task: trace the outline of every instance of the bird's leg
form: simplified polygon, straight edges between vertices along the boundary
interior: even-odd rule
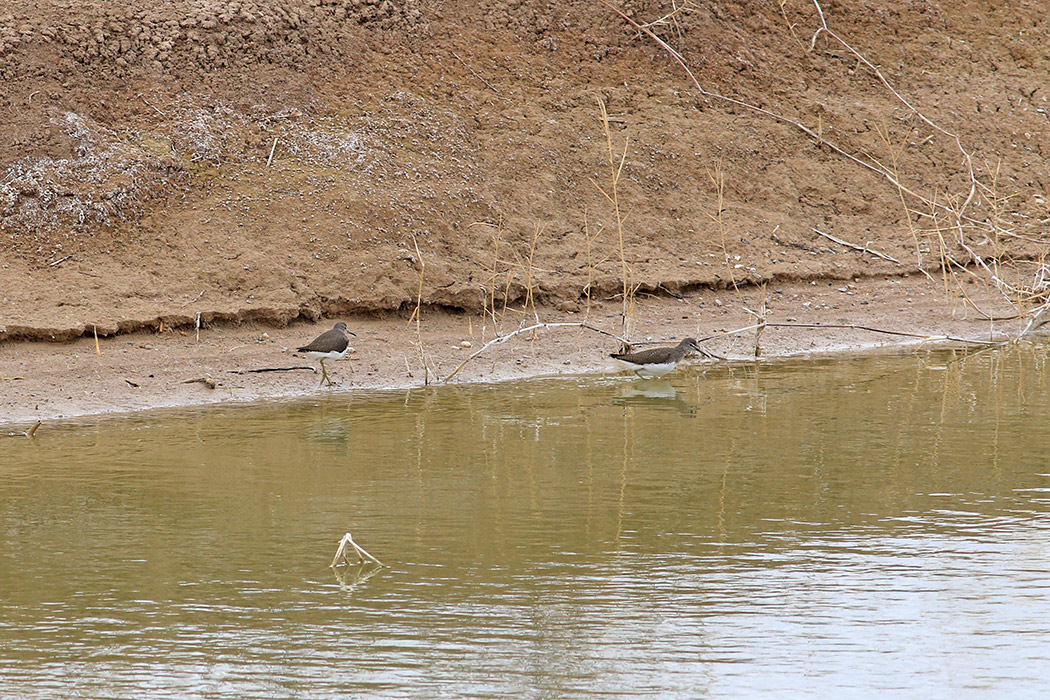
[[[322,384],[327,381],[328,385],[331,386],[331,382],[329,377],[328,377],[324,363],[324,358],[320,358],[320,363],[322,370],[323,375],[321,382]]]

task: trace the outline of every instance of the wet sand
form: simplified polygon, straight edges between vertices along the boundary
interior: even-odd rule
[[[492,323],[477,315],[424,310],[419,332],[430,371],[424,370],[416,340],[416,326],[402,316],[344,318],[357,337],[351,339],[353,350],[343,361],[327,363],[334,386],[321,386],[318,364],[293,351],[333,325],[334,319],[315,324],[297,323],[281,328],[247,324],[194,329],[165,329],[98,339],[87,337],[69,343],[7,342],[0,344],[0,422],[22,430],[22,425],[91,415],[370,390],[399,389],[441,384],[469,357],[494,338]],[[767,292],[767,323],[856,325],[924,336],[948,335],[980,341],[1014,336],[1025,326],[1021,320],[989,320],[986,315],[1007,319],[1015,312],[1002,298],[971,286],[966,293],[980,305],[983,314],[946,295],[925,277],[907,277],[781,285]],[[640,298],[634,313],[632,339],[675,342],[682,337],[712,338],[704,347],[730,361],[754,361],[756,331],[719,335],[755,324],[745,308],[761,309],[761,291],[753,288],[739,295],[732,290],[703,290],[684,298]],[[591,330],[575,327],[557,327],[519,335],[489,347],[463,367],[449,383],[492,382],[540,376],[618,372],[606,355],[620,348],[617,339]],[[931,346],[923,338],[881,333],[855,328],[769,327],[760,334],[760,361],[809,354],[858,352],[881,347]],[[536,314],[543,323],[584,323],[617,336],[621,332],[619,302],[609,301],[572,313],[539,308]],[[509,310],[501,325],[503,335],[519,328],[522,315]],[[303,369],[239,374],[238,370],[287,367]],[[536,322],[531,310],[525,326]],[[695,357],[692,362],[722,362]]]

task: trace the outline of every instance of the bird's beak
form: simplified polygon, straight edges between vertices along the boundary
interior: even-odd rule
[[[347,333],[352,336],[357,337],[356,334],[351,331],[347,330]]]

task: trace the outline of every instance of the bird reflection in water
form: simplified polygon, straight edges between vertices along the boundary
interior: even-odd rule
[[[614,405],[656,409],[661,410],[673,410],[686,417],[694,417],[698,414],[696,405],[686,401],[680,396],[674,386],[664,379],[636,379],[628,384],[619,396],[615,397],[613,401]]]

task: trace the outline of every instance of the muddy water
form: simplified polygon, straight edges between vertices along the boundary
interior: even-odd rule
[[[1045,349],[1024,348],[966,358],[944,353],[793,362],[671,375],[670,382],[583,378],[328,399],[307,403],[225,408],[46,426],[35,439],[0,439],[0,696],[21,698],[564,697],[965,697],[1038,696],[1050,675],[1050,412]],[[347,530],[387,567],[328,569],[338,538]]]

